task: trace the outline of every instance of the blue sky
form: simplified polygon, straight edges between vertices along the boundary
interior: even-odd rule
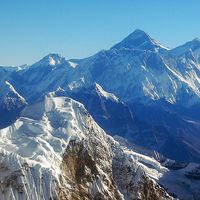
[[[116,43],[138,28],[143,30],[166,46],[170,47],[174,47],[192,39],[196,37],[200,37],[200,14],[199,10],[200,6],[200,0],[194,0],[191,1],[187,0],[31,0],[0,0],[0,65],[18,65],[26,63],[31,64],[50,53],[59,53],[68,58],[82,58],[93,54],[102,49],[108,49]]]

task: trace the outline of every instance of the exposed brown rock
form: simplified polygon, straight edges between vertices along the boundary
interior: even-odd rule
[[[128,155],[111,139],[104,135],[94,128],[90,117],[86,116],[87,123],[85,127],[87,131],[84,133],[87,138],[86,140],[77,138],[73,138],[70,140],[64,155],[63,156],[63,160],[61,166],[62,173],[60,177],[60,184],[58,200],[171,200],[172,198],[168,195],[166,191],[144,173],[144,170],[139,167],[135,161],[130,159]]]
[[[75,146],[69,145],[63,158],[63,162],[61,168],[64,174],[64,178],[63,182],[67,182],[74,186],[67,189],[63,188],[60,194],[60,200],[92,200],[90,199],[98,200],[120,200],[121,198],[114,183],[112,176],[112,173],[104,175],[98,170],[102,170],[105,166],[98,165],[97,159],[103,158],[100,154],[102,152],[96,153],[98,152],[89,152],[88,148],[86,148],[87,144],[83,140],[78,142],[73,145]],[[106,190],[101,188],[101,191],[97,191],[96,184],[97,186],[99,182],[100,186],[102,184],[107,187]],[[111,156],[104,156],[105,159]],[[93,157],[92,154],[95,154],[96,158]],[[110,171],[110,168],[105,171]],[[108,168],[112,166],[107,166]],[[97,169],[101,167],[101,169]]]

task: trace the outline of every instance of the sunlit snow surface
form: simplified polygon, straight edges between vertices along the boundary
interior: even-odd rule
[[[56,192],[55,185],[58,180],[58,176],[60,173],[60,165],[62,161],[62,155],[67,145],[69,138],[75,135],[80,136],[83,134],[79,128],[81,124],[81,116],[79,111],[84,110],[82,105],[67,98],[46,98],[44,102],[38,103],[24,110],[20,118],[11,126],[0,131],[0,135],[1,167],[5,167],[5,171],[1,173],[0,177],[2,182],[6,175],[12,171],[23,169],[22,172],[25,176],[20,176],[22,183],[24,180],[27,184],[26,192],[22,194],[32,199],[48,199],[52,194]],[[0,194],[0,199],[18,199],[20,194],[13,194],[12,186],[8,191],[3,193],[3,188]],[[42,176],[46,179],[49,178],[45,184],[39,183]],[[32,168],[26,171],[22,166],[26,163]],[[56,181],[51,181],[51,179],[55,179]],[[39,188],[41,187],[47,187],[45,188]],[[34,192],[33,187],[36,191]]]

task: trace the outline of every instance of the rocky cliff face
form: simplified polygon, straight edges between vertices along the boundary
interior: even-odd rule
[[[98,147],[96,148],[87,150],[87,141],[83,141],[75,143],[71,142],[71,143],[66,150],[61,167],[64,174],[65,175],[61,177],[62,183],[66,182],[71,184],[75,186],[66,190],[65,184],[63,184],[63,190],[61,195],[62,199],[83,199],[88,200],[92,199],[97,200],[105,199],[110,200],[120,200],[127,199],[134,200],[138,199],[145,200],[162,200],[172,199],[164,189],[160,186],[155,181],[148,177],[143,169],[138,166],[136,161],[128,159],[126,154],[116,146],[115,142],[111,140],[111,149],[106,149],[102,146],[97,143],[90,142],[89,147],[93,146]],[[110,150],[112,153],[109,155]]]
[[[97,200],[105,199],[110,200],[120,200],[127,199],[134,200],[138,199],[145,200],[162,200],[172,199],[164,189],[160,186],[155,181],[148,177],[143,169],[137,166],[136,161],[128,161],[127,156],[123,151],[117,153],[112,155],[107,154],[110,151],[101,151],[105,148],[101,148],[99,153],[95,151],[90,153],[84,146],[84,142],[80,143],[72,144],[67,149],[64,156],[63,161],[61,168],[64,174],[61,178],[61,183],[67,182],[75,186],[70,189],[69,187],[66,192],[66,187],[63,183],[63,190],[61,194],[61,199],[83,199],[88,200],[92,199]],[[102,163],[108,162],[110,165],[101,165],[101,161]],[[89,154],[93,154],[95,153],[95,157]],[[97,144],[93,144],[96,146]],[[122,159],[122,155],[124,156]]]
[[[109,154],[108,156],[108,152],[103,149],[99,152],[91,152],[85,148],[83,143],[78,143],[73,146],[69,146],[66,151],[63,160],[61,168],[64,174],[64,176],[60,178],[65,180],[61,182],[64,182],[70,183],[74,185],[67,193],[64,186],[64,192],[67,199],[83,199],[88,200],[93,199],[97,200],[98,199],[107,199],[112,200],[123,199],[117,188],[112,176],[111,159]],[[100,162],[108,163],[108,165],[103,166]]]

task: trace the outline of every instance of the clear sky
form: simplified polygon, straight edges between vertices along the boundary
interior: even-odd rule
[[[174,47],[192,39],[196,37],[200,37],[200,0],[0,0],[0,65],[12,65],[31,64],[50,53],[59,53],[68,58],[82,58],[93,54],[102,49],[108,49],[116,43],[138,28],[143,30],[166,46],[170,47]]]

